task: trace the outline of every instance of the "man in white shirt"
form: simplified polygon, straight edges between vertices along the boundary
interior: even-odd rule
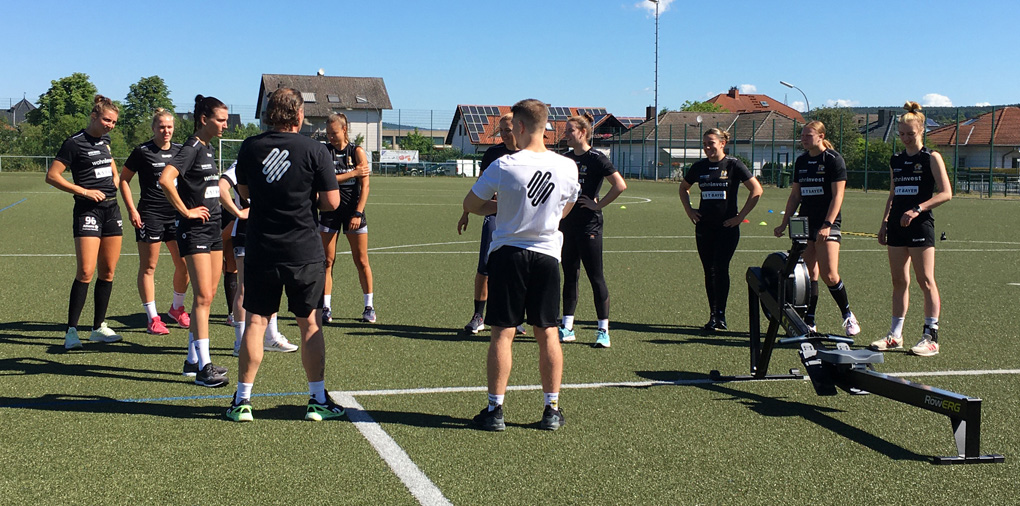
[[[491,164],[474,185],[463,201],[464,211],[485,216],[496,213],[488,266],[489,311],[485,318],[492,331],[487,360],[488,406],[474,418],[474,423],[484,430],[497,431],[505,430],[502,406],[512,364],[511,346],[518,326],[526,321],[532,326],[540,351],[540,367],[545,403],[540,429],[555,430],[565,424],[558,402],[563,360],[557,330],[560,282],[559,262],[562,244],[559,222],[568,213],[577,199],[580,188],[575,164],[567,158],[546,150],[544,133],[548,118],[548,107],[538,100],[528,99],[513,105],[513,133],[520,151],[500,158]],[[497,192],[499,202],[490,200]]]

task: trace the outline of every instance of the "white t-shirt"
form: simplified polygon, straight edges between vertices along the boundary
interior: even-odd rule
[[[559,231],[559,225],[565,204],[576,201],[580,190],[576,165],[566,157],[549,151],[538,153],[533,151],[523,150],[502,157],[493,162],[482,174],[472,188],[472,192],[481,199],[488,200],[498,193],[498,206],[489,253],[503,246],[511,246],[546,254],[560,260],[563,236]]]

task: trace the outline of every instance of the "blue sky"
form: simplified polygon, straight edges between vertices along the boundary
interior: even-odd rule
[[[322,2],[72,2],[39,0],[31,2],[11,2],[3,8],[5,49],[0,56],[0,107],[27,94],[31,101],[46,91],[51,81],[78,71],[89,74],[101,93],[120,100],[140,77],[159,75],[167,81],[176,104],[188,105],[195,94],[213,95],[241,110],[254,109],[262,73],[314,74],[320,67],[329,75],[383,77],[395,109],[451,111],[458,104],[508,104],[531,96],[556,105],[602,107],[620,116],[641,116],[654,99],[654,17],[647,1],[629,0],[410,1]],[[801,94],[778,84],[783,79],[803,89],[813,108],[825,105],[898,106],[908,99],[931,105],[1010,104],[1020,102],[1020,65],[1016,64],[1015,20],[1020,18],[1020,1],[856,1],[826,2],[733,0],[726,2],[662,0],[659,22],[659,106],[676,108],[686,100],[703,100],[736,85],[804,109]]]

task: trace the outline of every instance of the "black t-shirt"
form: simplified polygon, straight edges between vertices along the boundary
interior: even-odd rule
[[[138,174],[141,195],[138,204],[138,210],[140,214],[157,217],[170,218],[175,215],[175,210],[166,198],[159,183],[159,178],[164,168],[181,149],[182,144],[172,143],[167,150],[162,150],[150,140],[136,147],[124,164],[124,168]]]
[[[326,146],[332,158],[335,175],[345,174],[354,170],[357,166],[356,145],[351,142],[343,150],[337,148],[331,144],[327,144]],[[341,202],[337,211],[346,215],[356,210],[361,194],[361,185],[360,177],[356,177],[345,180],[343,183],[339,183]]]
[[[239,185],[247,185],[251,204],[246,232],[246,260],[247,264],[268,265],[282,264],[302,265],[326,260],[320,238],[316,230],[315,201],[318,192],[338,190],[332,158],[327,148],[320,143],[300,134],[270,131],[247,139],[243,142],[238,155],[236,174]]]
[[[113,181],[113,159],[110,149],[110,137],[106,134],[97,138],[88,134],[85,130],[81,130],[64,141],[55,159],[65,164],[71,172],[74,184],[86,189],[103,191],[107,199],[115,198],[117,191]],[[95,202],[88,198],[75,195],[75,199],[84,202]]]
[[[505,155],[515,153],[517,150],[511,150],[503,143],[492,146],[486,150],[480,164],[480,173],[484,171],[495,160]]]
[[[171,163],[179,172],[177,179],[177,190],[182,201],[188,209],[204,206],[208,209],[212,220],[216,220],[220,216],[219,189],[218,184],[219,172],[215,162],[214,152],[212,147],[201,142],[197,136],[191,135],[172,159]]]
[[[599,197],[600,189],[605,177],[618,172],[611,162],[601,151],[591,149],[580,155],[576,155],[572,149],[564,155],[576,164],[578,171],[578,181],[580,185],[580,194],[595,200]],[[600,223],[602,211],[594,211],[575,204],[570,213],[561,222],[561,229],[583,227]]]
[[[221,180],[226,180],[230,188],[234,193],[232,200],[239,210],[243,210],[249,207],[249,201],[243,198],[237,190],[236,161],[227,170],[223,172],[220,177]],[[247,219],[238,219],[234,220],[235,216],[226,209],[222,208],[222,216],[227,217],[235,223],[232,233],[232,237],[243,237],[245,233]]]
[[[845,161],[841,155],[832,149],[828,149],[816,156],[811,156],[808,152],[798,156],[795,163],[794,182],[800,185],[801,202],[799,214],[805,217],[823,220],[828,211],[832,198],[832,183],[847,180]],[[841,219],[841,211],[837,215],[835,223]]]
[[[706,158],[694,163],[685,175],[684,180],[692,186],[697,184],[701,192],[701,198],[699,210],[702,220],[707,223],[718,224],[737,215],[737,195],[739,187],[746,181],[753,177],[747,167],[738,159],[728,156],[717,162],[713,162]]]
[[[922,148],[921,151],[912,156],[907,155],[906,151],[894,154],[891,158],[892,180],[894,184],[894,194],[890,210],[890,219],[894,219],[905,212],[930,199],[934,193],[935,185],[935,180],[931,170],[931,164],[932,152],[927,148]],[[932,211],[928,210],[920,214],[919,219],[929,215]]]

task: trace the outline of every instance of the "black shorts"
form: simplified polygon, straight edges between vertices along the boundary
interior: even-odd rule
[[[560,273],[559,262],[552,256],[511,246],[503,246],[489,254],[488,301],[488,309],[484,322],[490,326],[507,327],[515,327],[525,322],[535,327],[555,327],[560,303]]]
[[[181,257],[197,254],[224,250],[219,222],[213,221],[202,223],[198,220],[178,220],[177,225],[177,242]]]
[[[899,219],[893,220],[891,214],[887,229],[887,245],[890,247],[934,247],[935,243],[934,219],[929,212],[926,216],[920,216],[914,219],[909,226],[905,228],[900,225]]]
[[[809,217],[809,241],[816,241],[818,233],[824,219],[824,217],[812,218],[814,217]],[[841,220],[838,219],[831,225],[829,234],[826,240],[841,243]]]
[[[341,232],[345,234],[362,234],[367,233],[367,215],[361,218],[361,224],[359,228],[353,230],[349,230],[349,223],[356,209],[339,209],[334,211],[320,213],[319,224],[319,231],[329,233]]]
[[[310,316],[313,310],[322,308],[323,295],[325,286],[325,263],[320,261],[301,265],[286,265],[282,264],[267,266],[245,264],[243,309],[259,315],[268,316],[278,312],[282,294],[285,289],[288,300],[288,308],[295,316],[304,318]]]
[[[220,222],[220,226],[221,230],[225,230],[228,227],[232,227],[236,218],[236,217],[229,212],[224,209],[221,209]]]
[[[482,222],[479,255],[477,269],[477,273],[484,276],[488,276],[488,270],[487,266],[489,255],[489,249],[492,238],[492,232],[495,226],[495,215],[489,215],[484,217]]]
[[[149,243],[169,242],[177,240],[176,234],[177,232],[176,219],[172,217],[155,216],[142,214],[141,217],[143,224],[142,228],[135,229],[136,242]]]
[[[118,203],[114,197],[98,203],[76,199],[73,210],[73,237],[110,237],[123,235],[122,219]]]

